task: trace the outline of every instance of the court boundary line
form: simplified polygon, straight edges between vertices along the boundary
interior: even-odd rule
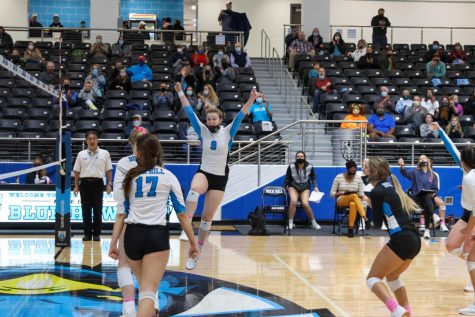
[[[323,293],[323,292],[313,285],[305,278],[298,272],[292,268],[281,258],[277,255],[274,254],[273,257],[295,276],[315,293],[319,296],[337,311],[344,317],[351,317],[351,315],[344,311],[338,304]]]

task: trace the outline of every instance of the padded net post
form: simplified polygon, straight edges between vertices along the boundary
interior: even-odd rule
[[[61,138],[58,132],[56,147],[57,151],[56,155],[58,159],[64,159],[65,161],[56,166],[56,170],[55,174],[56,178],[56,198],[55,221],[55,247],[70,247],[71,243],[70,207],[71,197],[71,178],[72,164],[71,141],[71,134],[69,131],[65,131]]]

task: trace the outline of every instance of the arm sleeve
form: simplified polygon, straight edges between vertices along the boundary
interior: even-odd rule
[[[109,152],[107,152],[106,167],[106,172],[110,170],[112,170],[112,166],[111,157]]]
[[[234,119],[231,124],[227,125],[225,129],[227,129],[230,135],[231,139],[232,140],[236,134],[239,128],[241,123],[244,118],[244,114],[241,110],[236,117]]]
[[[404,106],[404,102],[403,104],[402,100],[398,100],[397,104],[396,102],[396,107],[395,109],[396,113],[400,114],[401,113],[403,112],[405,107]]]
[[[237,66],[239,65],[235,64],[235,60],[233,55],[231,53],[230,61],[231,67],[239,67]]]
[[[81,166],[79,158],[79,154],[78,157],[76,159],[73,169],[73,171],[78,172],[80,173],[81,171]]]
[[[200,139],[201,137],[201,133],[202,129],[206,128],[205,126],[198,118],[190,105],[184,105],[183,108],[191,123],[194,129],[197,133],[199,137]]]
[[[378,26],[377,18],[375,17],[373,17],[371,21],[371,26]]]
[[[334,180],[332,184],[332,186],[330,191],[330,195],[331,197],[335,197],[336,194],[338,189],[338,175],[337,175]]]
[[[153,74],[150,67],[147,67],[147,72],[145,77],[149,80],[152,80],[153,78]]]
[[[429,133],[428,128],[427,130],[427,126],[426,124],[422,124],[420,127],[420,131],[421,137],[427,137]]]
[[[117,204],[117,213],[121,214],[126,212],[125,211],[125,198],[123,190],[123,181],[125,177],[126,173],[126,171],[122,165],[120,160],[118,164],[117,164],[113,182],[113,197]]]
[[[460,153],[454,144],[442,128],[439,128],[439,135],[441,138],[446,148],[449,152],[452,157],[459,166],[461,166],[460,155]]]
[[[288,168],[286,172],[286,175],[285,175],[283,187],[287,189],[290,183],[291,179],[291,169],[289,165]]]
[[[402,168],[401,166],[400,171],[402,176],[412,181],[413,172],[415,171],[410,171],[408,172],[406,168]]]
[[[171,184],[170,197],[171,202],[176,214],[183,213],[186,211],[185,207],[185,203],[183,197],[183,195],[180,184],[177,178],[172,174]]]

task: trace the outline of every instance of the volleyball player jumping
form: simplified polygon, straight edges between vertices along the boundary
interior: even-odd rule
[[[146,134],[137,138],[136,147],[136,154],[137,166],[128,171],[123,182],[123,189],[125,200],[125,210],[119,210],[115,221],[109,252],[110,257],[117,259],[122,256],[118,246],[118,241],[124,227],[124,222],[127,223],[124,236],[124,249],[127,261],[139,283],[139,301],[137,317],[148,317],[156,315],[156,305],[157,297],[156,293],[169,258],[169,231],[166,225],[167,203],[170,198],[181,225],[188,236],[190,243],[189,257],[197,256],[199,251],[191,225],[187,218],[180,184],[174,175],[169,171],[163,168],[162,161],[161,147],[156,135]]]
[[[384,158],[374,157],[369,159],[369,179],[374,188],[370,194],[370,199],[375,225],[380,226],[383,221],[386,223],[390,237],[389,241],[380,251],[376,257],[368,274],[367,279],[368,288],[384,303],[391,313],[391,317],[408,317],[412,315],[405,287],[399,278],[402,273],[407,269],[421,248],[421,240],[409,214],[417,209],[417,204],[403,191],[397,178],[391,174],[388,162]],[[392,184],[388,182],[388,176],[390,176]],[[385,277],[388,288],[383,282]],[[393,292],[396,298],[392,296],[389,290]]]
[[[206,125],[200,122],[189,102],[182,90],[181,84],[177,82],[175,85],[175,89],[180,99],[183,108],[200,139],[203,150],[199,169],[193,178],[190,190],[186,199],[186,212],[190,222],[191,222],[198,203],[199,196],[206,193],[202,216],[198,234],[198,244],[201,251],[209,233],[214,215],[217,209],[221,204],[228,179],[229,169],[228,164],[228,156],[232,145],[232,141],[239,128],[241,123],[257,96],[257,92],[254,88],[251,92],[249,100],[242,106],[241,110],[231,123],[224,128],[221,127],[223,116],[221,111],[216,108],[211,108],[207,110],[206,117]],[[188,259],[185,267],[190,270],[196,268],[198,260],[198,256]]]

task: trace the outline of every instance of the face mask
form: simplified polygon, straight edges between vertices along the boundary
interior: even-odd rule
[[[96,39],[97,44],[101,44],[102,42],[102,40],[100,39]]]
[[[188,92],[186,92],[188,96],[192,96],[193,95],[193,91],[189,90],[186,91]]]
[[[219,130],[220,126],[208,126],[208,128],[211,133],[215,133]]]
[[[166,92],[167,88],[166,87],[162,87],[160,88],[161,92]]]
[[[442,101],[441,104],[445,106],[449,105],[448,104],[448,102],[446,101]]]
[[[120,74],[121,77],[126,77],[127,73],[123,71],[121,71]]]
[[[414,101],[413,104],[416,108],[417,107],[420,105],[420,102],[418,101]]]
[[[209,91],[208,90],[204,90],[203,93],[204,96],[208,96],[209,95]]]
[[[460,50],[462,48],[458,46],[454,48],[457,50]]]
[[[439,45],[435,44],[431,47],[435,50],[439,48]]]
[[[34,50],[35,46],[34,48],[34,45],[29,45],[28,48],[30,50]]]
[[[361,112],[357,109],[355,109],[352,111],[353,115],[357,115]]]
[[[65,84],[63,85],[64,89],[65,90],[69,90],[70,89],[70,85],[69,84]]]
[[[133,123],[134,127],[137,127],[141,125],[141,121],[139,120],[134,120]]]
[[[409,98],[409,96],[403,96],[404,101],[405,100],[408,100]]]
[[[297,158],[296,161],[297,164],[300,164],[305,163],[305,159],[301,158]]]
[[[181,48],[177,48],[177,52],[180,53],[184,52],[183,51],[183,49]]]
[[[95,76],[99,75],[98,74],[98,69],[93,69],[92,74]]]
[[[348,170],[347,169],[347,173],[349,176],[353,176],[356,175],[356,172],[351,172]]]
[[[124,44],[124,40],[119,40],[118,44],[119,42],[119,45],[123,45]]]
[[[240,47],[236,47],[235,49],[236,53],[241,53],[241,48]]]
[[[376,114],[379,116],[385,115],[384,114],[384,110],[379,108],[379,109],[376,110]]]
[[[262,103],[263,102],[263,98],[259,97],[257,98],[256,99],[257,104],[258,103]]]
[[[315,36],[318,36],[319,34],[319,32],[313,32],[314,37]]]
[[[427,167],[428,166],[428,162],[419,162],[419,167]]]
[[[336,41],[340,40],[340,38],[338,35],[336,38],[335,36],[335,40],[338,40]]]
[[[451,124],[452,126],[456,126],[457,125],[457,121],[455,121],[451,122]]]
[[[224,53],[221,51],[219,51],[218,54],[218,56],[222,57]]]
[[[385,91],[382,91],[381,94],[382,97],[385,97],[389,94]]]
[[[325,75],[319,75],[319,79],[323,80],[325,77]]]

